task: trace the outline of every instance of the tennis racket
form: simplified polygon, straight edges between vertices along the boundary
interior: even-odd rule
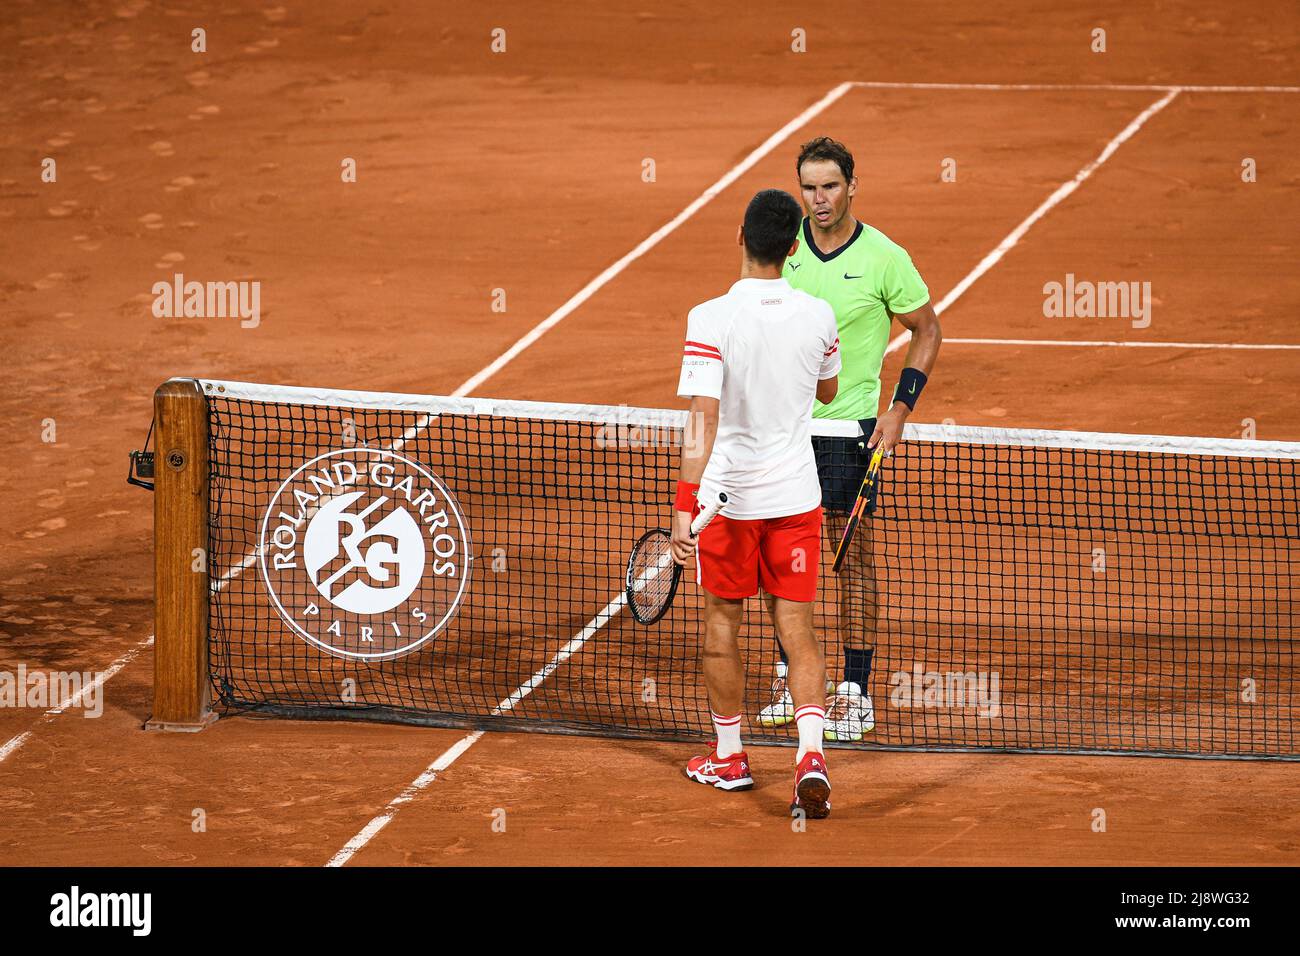
[[[632,549],[627,565],[625,582],[627,603],[635,620],[642,625],[651,625],[660,620],[672,605],[683,568],[673,560],[671,548],[671,532],[665,529],[652,529],[641,536]],[[717,500],[703,509],[691,522],[691,537],[697,537],[727,503],[727,494],[720,493]]]
[[[856,531],[867,504],[870,493],[874,487],[882,457],[882,450],[878,447],[873,453],[857,497],[852,508],[843,534],[834,554],[832,569],[836,574],[841,571],[849,550],[849,545]]]

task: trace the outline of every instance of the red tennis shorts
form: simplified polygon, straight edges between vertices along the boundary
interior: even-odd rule
[[[821,506],[801,514],[771,519],[737,520],[718,515],[701,533],[697,542],[697,580],[704,589],[715,596],[728,599],[746,598],[756,594],[760,585],[769,594],[792,601],[810,602],[815,599],[821,543],[822,510]]]

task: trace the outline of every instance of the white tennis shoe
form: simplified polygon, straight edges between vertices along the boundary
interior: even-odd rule
[[[869,695],[864,694],[858,684],[853,682],[840,682],[827,702],[824,730],[824,738],[829,741],[849,742],[862,740],[865,735],[873,730],[875,725],[873,704]]]
[[[794,704],[784,677],[778,676],[772,681],[770,703],[759,712],[757,719],[759,725],[767,727],[785,726],[794,720]]]

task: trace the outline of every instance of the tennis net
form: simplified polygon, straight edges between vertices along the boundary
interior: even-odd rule
[[[698,587],[685,581],[669,614],[650,628],[637,625],[625,608],[624,569],[629,549],[643,530],[668,525],[684,411],[446,398],[202,381],[208,416],[210,590],[209,677],[223,707],[302,717],[352,717],[441,725],[681,739],[711,734],[701,672],[701,602]],[[834,576],[826,544],[816,622],[836,679],[845,645],[871,648],[876,727],[858,746],[866,748],[1170,754],[1192,756],[1295,758],[1295,585],[1300,567],[1299,444],[913,425],[884,470],[873,515],[865,521],[851,571]],[[746,740],[793,742],[794,726],[762,727],[753,718],[767,701],[778,648],[758,602],[749,602],[742,640],[748,671]],[[816,434],[852,439],[858,423],[817,421]]]

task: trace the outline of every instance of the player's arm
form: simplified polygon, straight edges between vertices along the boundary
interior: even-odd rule
[[[836,396],[838,392],[838,373],[828,378],[818,380],[816,391],[816,400],[823,404],[829,404]]]
[[[674,558],[679,564],[685,564],[695,552],[695,542],[690,533],[690,525],[700,483],[712,452],[718,426],[723,374],[723,355],[720,348],[720,338],[707,314],[695,308],[689,315],[677,395],[691,399],[683,439],[678,480],[675,493],[672,527],[672,546]]]
[[[927,302],[911,312],[896,314],[895,318],[913,334],[904,367],[894,391],[892,404],[879,418],[874,432],[868,446],[874,448],[879,444],[885,454],[889,454],[901,437],[905,422],[913,410],[937,358],[942,340],[942,330],[937,316],[931,304]]]
[[[712,451],[718,427],[720,403],[719,399],[700,395],[692,397],[681,450],[679,474],[679,481],[694,488],[698,488]],[[679,506],[689,504],[685,501],[678,501],[675,510],[682,513],[689,513],[694,507],[693,501],[687,508]]]
[[[718,398],[696,395],[691,400],[681,453],[677,496],[675,501],[672,531],[672,546],[675,559],[682,565],[695,553],[695,542],[690,533],[694,498],[711,455],[718,429],[720,402]]]
[[[916,368],[928,377],[937,358],[942,340],[942,332],[938,317],[931,303],[928,302],[911,312],[894,316],[901,324],[911,332],[912,336],[905,362],[905,367]]]
[[[868,444],[889,454],[900,439],[906,419],[915,408],[937,358],[942,339],[939,321],[931,303],[928,289],[907,253],[899,247],[891,258],[882,276],[881,297],[891,313],[912,335],[903,371],[893,392],[891,405],[880,417]]]
[[[819,370],[816,391],[816,400],[824,405],[832,402],[838,392],[838,375],[842,367],[841,357],[839,353],[839,340],[836,321],[833,310],[827,305],[823,311],[823,340],[824,356]]]
[[[821,342],[823,350],[823,358],[819,368],[815,396],[817,401],[825,405],[833,401],[838,392],[838,375],[842,368],[842,363],[837,324],[833,309],[826,302],[818,300],[818,305],[821,328]]]

